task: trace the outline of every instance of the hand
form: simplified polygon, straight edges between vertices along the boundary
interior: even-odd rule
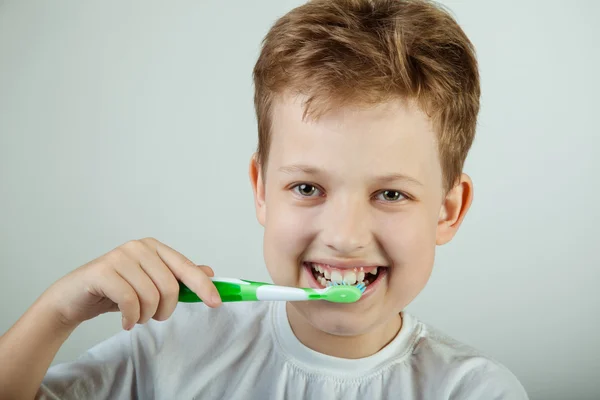
[[[44,301],[51,302],[59,320],[67,326],[76,326],[82,322],[107,312],[121,310],[123,328],[128,330],[138,323],[145,323],[152,318],[161,321],[167,319],[173,312],[178,302],[179,287],[178,280],[182,281],[210,307],[217,307],[222,303],[216,288],[210,279],[215,274],[209,266],[198,266],[181,254],[152,237],[128,242],[75,270],[58,281],[47,290]]]

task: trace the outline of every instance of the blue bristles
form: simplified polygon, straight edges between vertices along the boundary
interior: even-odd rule
[[[335,282],[327,282],[327,287],[334,286],[347,285],[354,286],[344,282],[339,282],[341,283]],[[364,293],[366,289],[366,285],[362,284],[364,283],[360,283],[354,287],[356,287],[362,292],[360,293]]]

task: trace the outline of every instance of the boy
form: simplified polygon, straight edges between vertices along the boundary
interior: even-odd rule
[[[223,306],[209,277],[214,275],[211,268],[197,265],[155,238],[132,241],[79,268],[52,285],[0,341],[0,387],[5,398],[67,398],[261,399],[276,398],[527,399],[522,386],[506,368],[480,353],[445,336],[402,311],[425,286],[433,267],[435,247],[451,241],[466,214],[472,200],[472,182],[461,170],[474,135],[480,95],[477,65],[470,41],[451,17],[429,2],[394,0],[315,0],[289,12],[268,33],[253,73],[260,145],[249,166],[258,221],[264,226],[264,259],[274,284],[320,288],[329,281],[365,282],[368,288],[360,301],[352,305],[321,302],[283,303],[242,303]],[[77,361],[47,369],[62,343],[80,323],[105,312],[121,310],[124,332],[96,346]],[[178,280],[183,281],[210,306],[177,304]]]

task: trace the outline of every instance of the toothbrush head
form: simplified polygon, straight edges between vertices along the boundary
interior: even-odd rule
[[[335,283],[329,284],[327,288],[323,290],[323,295],[322,299],[328,301],[338,303],[350,303],[358,301],[360,299],[366,288],[364,284],[361,283],[355,286],[344,283],[339,283]]]

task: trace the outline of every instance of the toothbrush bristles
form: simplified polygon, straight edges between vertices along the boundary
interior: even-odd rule
[[[356,286],[361,292],[362,293],[364,293],[366,289],[366,286],[362,283],[361,283]]]
[[[361,292],[361,294],[365,292],[366,288],[366,285],[363,283],[362,282],[356,285],[351,285],[348,283],[341,281],[343,282],[328,281],[326,285],[326,287],[340,286],[348,285],[349,286],[354,286],[360,290]]]

